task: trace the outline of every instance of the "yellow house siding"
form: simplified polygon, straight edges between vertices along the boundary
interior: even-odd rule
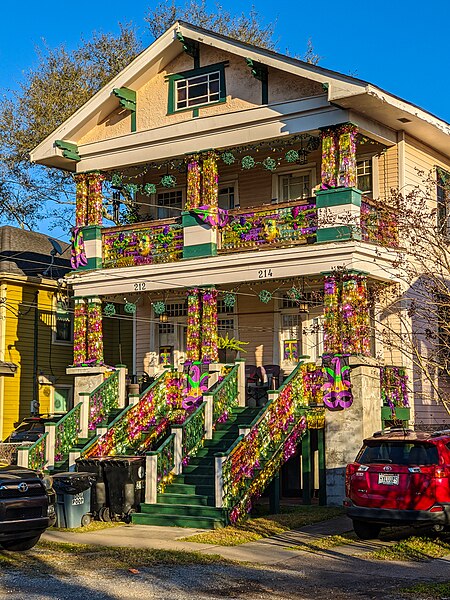
[[[391,189],[397,190],[399,186],[398,155],[398,151],[397,146],[395,146],[388,149],[380,155],[378,163],[379,175],[379,191],[380,199],[388,200],[391,195]]]

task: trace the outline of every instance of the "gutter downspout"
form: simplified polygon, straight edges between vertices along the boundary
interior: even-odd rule
[[[34,302],[35,306],[34,311],[34,323],[33,356],[33,409],[30,413],[39,415],[40,404],[39,401],[38,374],[38,337],[39,315],[38,301],[39,295],[39,291],[36,291],[35,296]]]
[[[7,284],[3,283],[0,286],[0,361],[5,361],[6,341],[6,314],[7,288]],[[3,374],[0,378],[0,440],[3,440],[4,422],[4,381],[5,377]]]

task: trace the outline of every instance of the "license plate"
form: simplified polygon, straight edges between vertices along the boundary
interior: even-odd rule
[[[399,485],[399,475],[397,474],[387,474],[382,473],[378,474],[378,484],[391,485]]]

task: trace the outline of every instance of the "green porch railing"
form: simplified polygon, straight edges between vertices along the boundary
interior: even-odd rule
[[[62,461],[68,454],[70,450],[79,440],[81,429],[81,415],[82,403],[79,403],[65,415],[60,420],[54,424],[55,436],[54,443],[54,461],[57,462]],[[52,426],[53,424],[47,424]]]
[[[176,424],[172,425],[172,432],[176,435],[175,444],[175,460],[176,474],[181,473],[182,466],[188,464],[190,457],[195,455],[196,452],[202,447],[205,436],[205,413],[206,403],[204,402],[181,424]]]
[[[119,371],[117,370],[110,375],[95,389],[89,394],[88,423],[88,429],[91,431],[95,430],[98,425],[105,420],[109,413],[113,410],[119,408]]]
[[[399,232],[397,212],[392,208],[384,206],[366,197],[362,199],[360,217],[361,237],[363,241],[371,242],[390,247],[399,247]]]
[[[261,494],[280,467],[294,453],[297,444],[307,427],[306,417],[301,412],[306,406],[303,394],[303,377],[302,364],[300,362],[281,387],[271,394],[271,398],[260,414],[249,427],[247,433],[236,441],[227,452],[216,455],[216,506],[228,509],[231,522],[236,521],[250,510],[253,500]]]
[[[17,463],[19,466],[36,470],[44,470],[46,465],[46,446],[48,435],[47,431],[37,440],[33,444],[20,446],[18,449],[17,458]]]
[[[146,453],[146,479],[145,502],[153,504],[157,502],[157,494],[164,492],[165,486],[171,482],[176,468],[176,433],[171,433],[165,441],[161,444],[157,450]]]
[[[239,368],[236,364],[218,385],[216,389],[212,392],[213,402],[213,426],[222,419],[226,420],[231,409],[238,405],[238,372]]]

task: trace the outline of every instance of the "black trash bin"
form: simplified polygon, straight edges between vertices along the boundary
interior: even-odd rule
[[[145,499],[145,457],[123,457],[111,457],[105,460],[104,465],[104,471],[107,485],[110,511],[112,518],[122,520],[129,522],[131,518],[131,514],[139,510],[139,506]]]
[[[94,518],[100,519],[104,521],[111,521],[108,498],[108,491],[106,485],[104,470],[104,466],[105,458],[94,457],[94,458],[77,459],[76,464],[77,471],[89,472],[95,475],[96,479],[95,483],[92,487],[91,494],[91,507],[90,511]]]
[[[58,473],[53,476],[53,487],[56,493],[56,504],[57,526],[65,528],[74,528],[87,525],[91,522],[92,516],[90,511],[91,505],[91,486],[95,481],[95,477],[92,473],[80,472],[66,472],[64,473]]]

